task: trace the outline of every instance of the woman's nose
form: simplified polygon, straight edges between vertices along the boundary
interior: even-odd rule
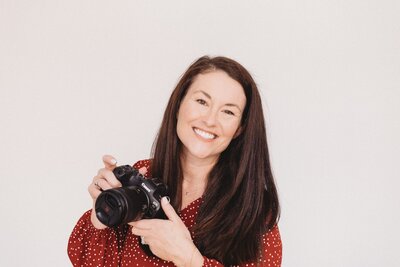
[[[203,119],[204,121],[207,126],[212,126],[216,125],[217,121],[218,111],[211,109],[210,109],[204,114]]]

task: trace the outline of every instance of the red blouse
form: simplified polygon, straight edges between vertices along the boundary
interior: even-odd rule
[[[153,256],[148,256],[139,245],[139,237],[132,234],[130,225],[126,235],[125,244],[118,244],[118,236],[122,235],[121,231],[116,231],[110,228],[102,229],[96,229],[91,222],[91,210],[88,210],[78,221],[71,234],[68,245],[68,254],[73,266],[98,266],[116,267],[123,266],[154,266],[163,267],[174,266],[173,262],[168,262]],[[262,261],[258,266],[281,266],[282,252],[282,245],[278,227],[276,226],[268,232],[263,235],[263,252]],[[200,198],[191,203],[185,208],[178,213],[180,217],[191,233],[193,239],[194,234],[192,230],[202,199]],[[223,265],[216,260],[205,257],[203,267],[218,267]],[[138,169],[142,167],[147,167],[150,173],[149,167],[150,163],[148,159],[135,163],[134,168]],[[247,263],[239,266],[257,266],[258,263]]]

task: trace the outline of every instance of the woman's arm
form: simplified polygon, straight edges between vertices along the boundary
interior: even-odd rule
[[[281,266],[282,258],[282,243],[280,234],[279,229],[277,225],[275,225],[272,229],[265,234],[264,234],[262,242],[263,242],[263,248],[261,260],[262,265],[260,266]]]
[[[114,230],[110,228],[98,229],[94,227],[91,221],[91,216],[92,210],[89,210],[79,219],[70,236],[68,246],[68,255],[73,266],[118,266],[118,247],[111,244],[116,244],[117,238]]]

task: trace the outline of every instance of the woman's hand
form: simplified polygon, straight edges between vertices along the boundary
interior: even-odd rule
[[[97,219],[95,211],[95,203],[97,198],[103,190],[120,187],[122,186],[121,184],[115,176],[113,172],[112,172],[116,166],[117,162],[113,156],[108,155],[104,155],[102,159],[105,167],[99,170],[97,174],[93,179],[91,184],[88,186],[88,190],[93,200],[93,207],[91,215],[91,221],[95,228],[100,229],[108,228],[103,224]],[[145,174],[147,170],[144,166],[138,171],[142,174]]]
[[[103,229],[108,227],[104,225],[97,219],[95,211],[95,203],[97,198],[103,190],[106,190],[112,188],[120,187],[121,184],[116,178],[112,171],[116,166],[117,162],[115,158],[109,155],[105,155],[103,158],[103,162],[105,167],[99,170],[97,174],[93,179],[91,184],[88,187],[89,193],[93,200],[93,207],[91,215],[91,221],[95,228],[99,229]]]
[[[175,265],[181,267],[198,266],[202,266],[203,262],[203,257],[194,244],[191,238],[191,235],[183,222],[170,204],[166,197],[162,197],[161,204],[163,209],[169,220],[153,219],[145,219],[133,222],[128,224],[133,225],[132,233],[141,237],[144,242],[149,245],[152,252],[161,259],[174,262]]]

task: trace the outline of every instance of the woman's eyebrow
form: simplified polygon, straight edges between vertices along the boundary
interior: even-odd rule
[[[197,93],[199,92],[203,94],[209,99],[211,100],[212,98],[209,94],[202,90],[198,90],[193,93]],[[228,103],[224,105],[231,107],[236,107],[241,113],[242,111],[237,104],[229,103]]]
[[[202,90],[198,90],[193,93],[198,93],[199,92],[205,95],[207,98],[212,99],[210,95],[204,91]]]
[[[224,105],[231,107],[236,107],[241,113],[242,111],[237,104],[228,103]]]

